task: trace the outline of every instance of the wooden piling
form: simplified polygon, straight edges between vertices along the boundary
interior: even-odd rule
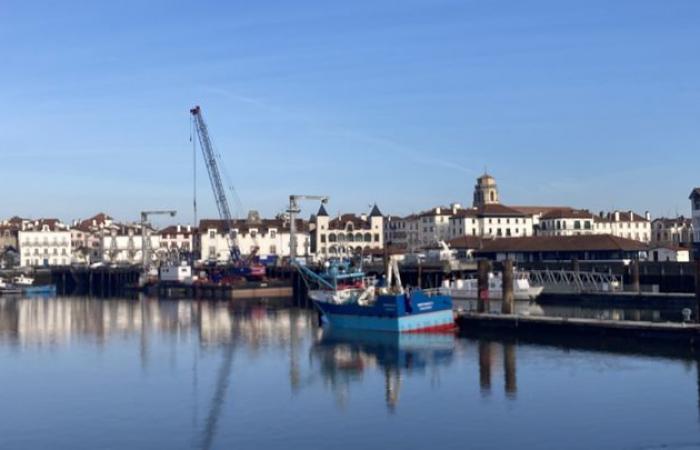
[[[417,286],[420,290],[422,287],[422,265],[420,261],[418,261],[417,276]]]
[[[641,288],[640,287],[640,282],[639,261],[634,259],[630,264],[631,287],[633,292],[639,293]]]
[[[489,279],[490,263],[486,260],[478,260],[478,296],[477,311],[481,313],[488,312],[489,310]]]
[[[504,314],[513,314],[514,310],[514,299],[513,284],[514,286],[513,260],[507,259],[503,261],[502,282],[502,305],[501,312]]]

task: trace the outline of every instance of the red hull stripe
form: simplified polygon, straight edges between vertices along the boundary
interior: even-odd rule
[[[416,329],[409,330],[403,331],[406,333],[441,333],[454,331],[456,328],[456,323],[445,323],[447,324],[436,325],[428,327]]]

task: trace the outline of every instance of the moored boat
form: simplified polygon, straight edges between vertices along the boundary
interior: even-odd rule
[[[466,300],[478,300],[478,280],[475,278],[468,278],[451,281],[446,279],[440,289],[441,293],[452,297],[456,305],[461,301]],[[540,296],[544,288],[540,286],[531,286],[526,276],[522,273],[515,275],[513,282],[513,295],[515,301],[533,301]],[[502,279],[500,275],[489,273],[489,286],[488,295],[490,299],[501,299],[503,295]]]
[[[366,276],[360,271],[341,272],[332,268],[320,275],[302,266],[297,266],[309,284],[316,284],[318,288],[309,290],[309,296],[322,315],[322,320],[333,328],[396,332],[438,332],[451,330],[455,328],[451,297],[440,293],[436,290],[404,289],[401,283],[396,260],[392,260],[384,285]]]

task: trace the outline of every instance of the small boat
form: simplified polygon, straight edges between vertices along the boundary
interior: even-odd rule
[[[34,282],[34,279],[30,277],[25,276],[24,274],[20,274],[20,275],[13,278],[12,280],[12,284],[23,287],[26,286],[32,286]]]
[[[11,284],[7,283],[4,279],[0,278],[0,294],[6,294],[21,293],[21,288],[14,286]]]
[[[309,285],[317,284],[318,288],[309,290],[309,296],[322,315],[322,321],[334,328],[394,332],[440,332],[453,330],[455,326],[451,296],[441,294],[436,290],[404,289],[401,283],[397,261],[392,257],[384,286],[372,278],[365,277],[363,272],[355,270],[343,272],[334,267],[319,275],[304,266],[296,266]]]
[[[450,295],[455,301],[466,300],[478,300],[478,280],[475,278],[452,280],[445,280],[440,290],[441,294]],[[533,301],[541,294],[544,288],[540,286],[531,286],[525,274],[521,272],[514,276],[513,285],[513,290],[514,300],[519,301]],[[502,283],[502,279],[500,274],[489,273],[489,299],[501,299],[503,294]]]

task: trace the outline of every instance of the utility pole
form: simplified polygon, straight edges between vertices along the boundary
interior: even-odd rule
[[[326,204],[329,200],[329,196],[309,195],[289,195],[289,209],[286,211],[289,213],[290,225],[290,260],[294,261],[296,258],[297,241],[296,236],[296,215],[301,211],[299,205],[299,200],[319,200],[322,204]]]

